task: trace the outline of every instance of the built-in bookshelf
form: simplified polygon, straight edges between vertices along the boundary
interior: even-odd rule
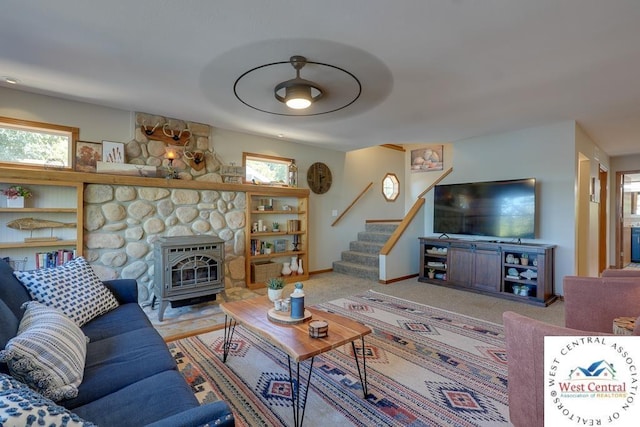
[[[16,184],[28,188],[34,195],[25,200],[25,207],[21,208],[6,207],[6,198],[1,195],[0,206],[0,257],[9,260],[14,267],[20,269],[32,269],[58,265],[63,261],[82,254],[83,231],[82,222],[82,202],[84,184],[76,182],[52,181],[26,179],[1,178],[0,189],[5,189]]]
[[[293,273],[285,277],[286,282],[304,280],[308,279],[308,236],[307,232],[308,204],[308,190],[289,188],[275,189],[271,188],[268,193],[247,193],[247,245],[246,270],[247,286],[251,288],[265,287],[263,279],[265,275],[259,273],[267,269],[269,277],[282,276],[282,263],[290,263],[292,258],[296,257],[297,262],[302,262],[303,270],[302,274]]]

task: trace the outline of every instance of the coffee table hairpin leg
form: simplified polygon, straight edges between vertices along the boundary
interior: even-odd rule
[[[232,318],[226,315],[225,316],[224,338],[223,341],[223,363],[226,363],[227,358],[229,354],[232,341],[233,333],[234,335],[236,325],[236,321]]]
[[[300,379],[300,362],[297,362],[296,384],[294,384],[291,365],[291,357],[287,355],[288,359],[289,379],[292,396],[292,403],[294,423],[295,427],[301,427],[304,417],[309,389],[310,387],[310,380],[313,367],[314,357],[311,358],[309,367],[309,371],[306,383],[306,389],[304,393],[304,400],[301,402],[300,395],[301,384]]]
[[[288,358],[289,379],[292,396],[292,403],[294,423],[295,427],[302,427],[306,406],[308,393],[310,388],[310,381],[315,357],[311,357],[308,376],[306,380],[306,389],[304,393],[304,400],[301,401],[300,396],[301,383],[300,380],[300,362],[297,362],[296,382],[294,385],[290,356]],[[368,392],[366,368],[366,359],[364,341],[364,337],[361,338],[362,370],[358,358],[358,353],[355,345],[355,341],[351,342],[353,352],[359,376],[363,391],[364,398],[368,398]]]
[[[355,341],[351,342],[353,352],[359,376],[363,391],[364,398],[366,399],[368,396],[367,374],[366,371],[366,360],[364,340],[364,336],[362,336],[361,339],[362,367],[363,365],[362,372],[360,366],[358,359],[358,354],[355,345]]]

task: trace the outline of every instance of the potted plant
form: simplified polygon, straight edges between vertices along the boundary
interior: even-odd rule
[[[7,207],[13,207],[20,208],[24,207],[24,199],[32,197],[31,191],[25,187],[19,186],[10,186],[9,188],[2,190],[7,200]]]
[[[271,254],[273,245],[271,242],[265,242],[264,247],[264,254]]]
[[[273,222],[272,227],[273,232],[279,232],[279,223],[277,222]]]
[[[527,266],[529,261],[529,257],[528,253],[522,253],[520,259],[522,265]]]
[[[281,298],[283,292],[284,284],[284,279],[281,277],[274,277],[267,279],[266,284],[268,291],[268,297],[272,302],[276,300]]]
[[[428,277],[431,279],[433,279],[435,275],[435,269],[432,268],[428,270]]]

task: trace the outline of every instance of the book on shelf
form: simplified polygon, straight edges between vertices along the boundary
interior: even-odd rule
[[[46,252],[35,252],[35,263],[36,269],[47,268],[51,268],[62,265],[76,257],[76,250],[58,249],[58,250]]]
[[[301,231],[300,229],[300,225],[301,221],[299,220],[294,220],[296,219],[292,220],[287,220],[287,231],[290,232],[297,232]]]

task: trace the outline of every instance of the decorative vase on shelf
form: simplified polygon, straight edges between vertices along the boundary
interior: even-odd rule
[[[298,266],[297,273],[298,275],[302,275],[304,273],[302,259],[298,260]]]
[[[290,269],[294,275],[295,274],[296,274],[298,270],[298,257],[296,256],[294,256],[291,258]]]
[[[292,272],[290,268],[290,264],[288,262],[284,262],[283,265],[283,267],[281,273],[284,276],[288,276],[292,274]]]
[[[22,197],[18,196],[18,197],[11,198],[7,198],[6,201],[8,209],[9,208],[24,208],[25,204],[25,200],[24,197]]]

